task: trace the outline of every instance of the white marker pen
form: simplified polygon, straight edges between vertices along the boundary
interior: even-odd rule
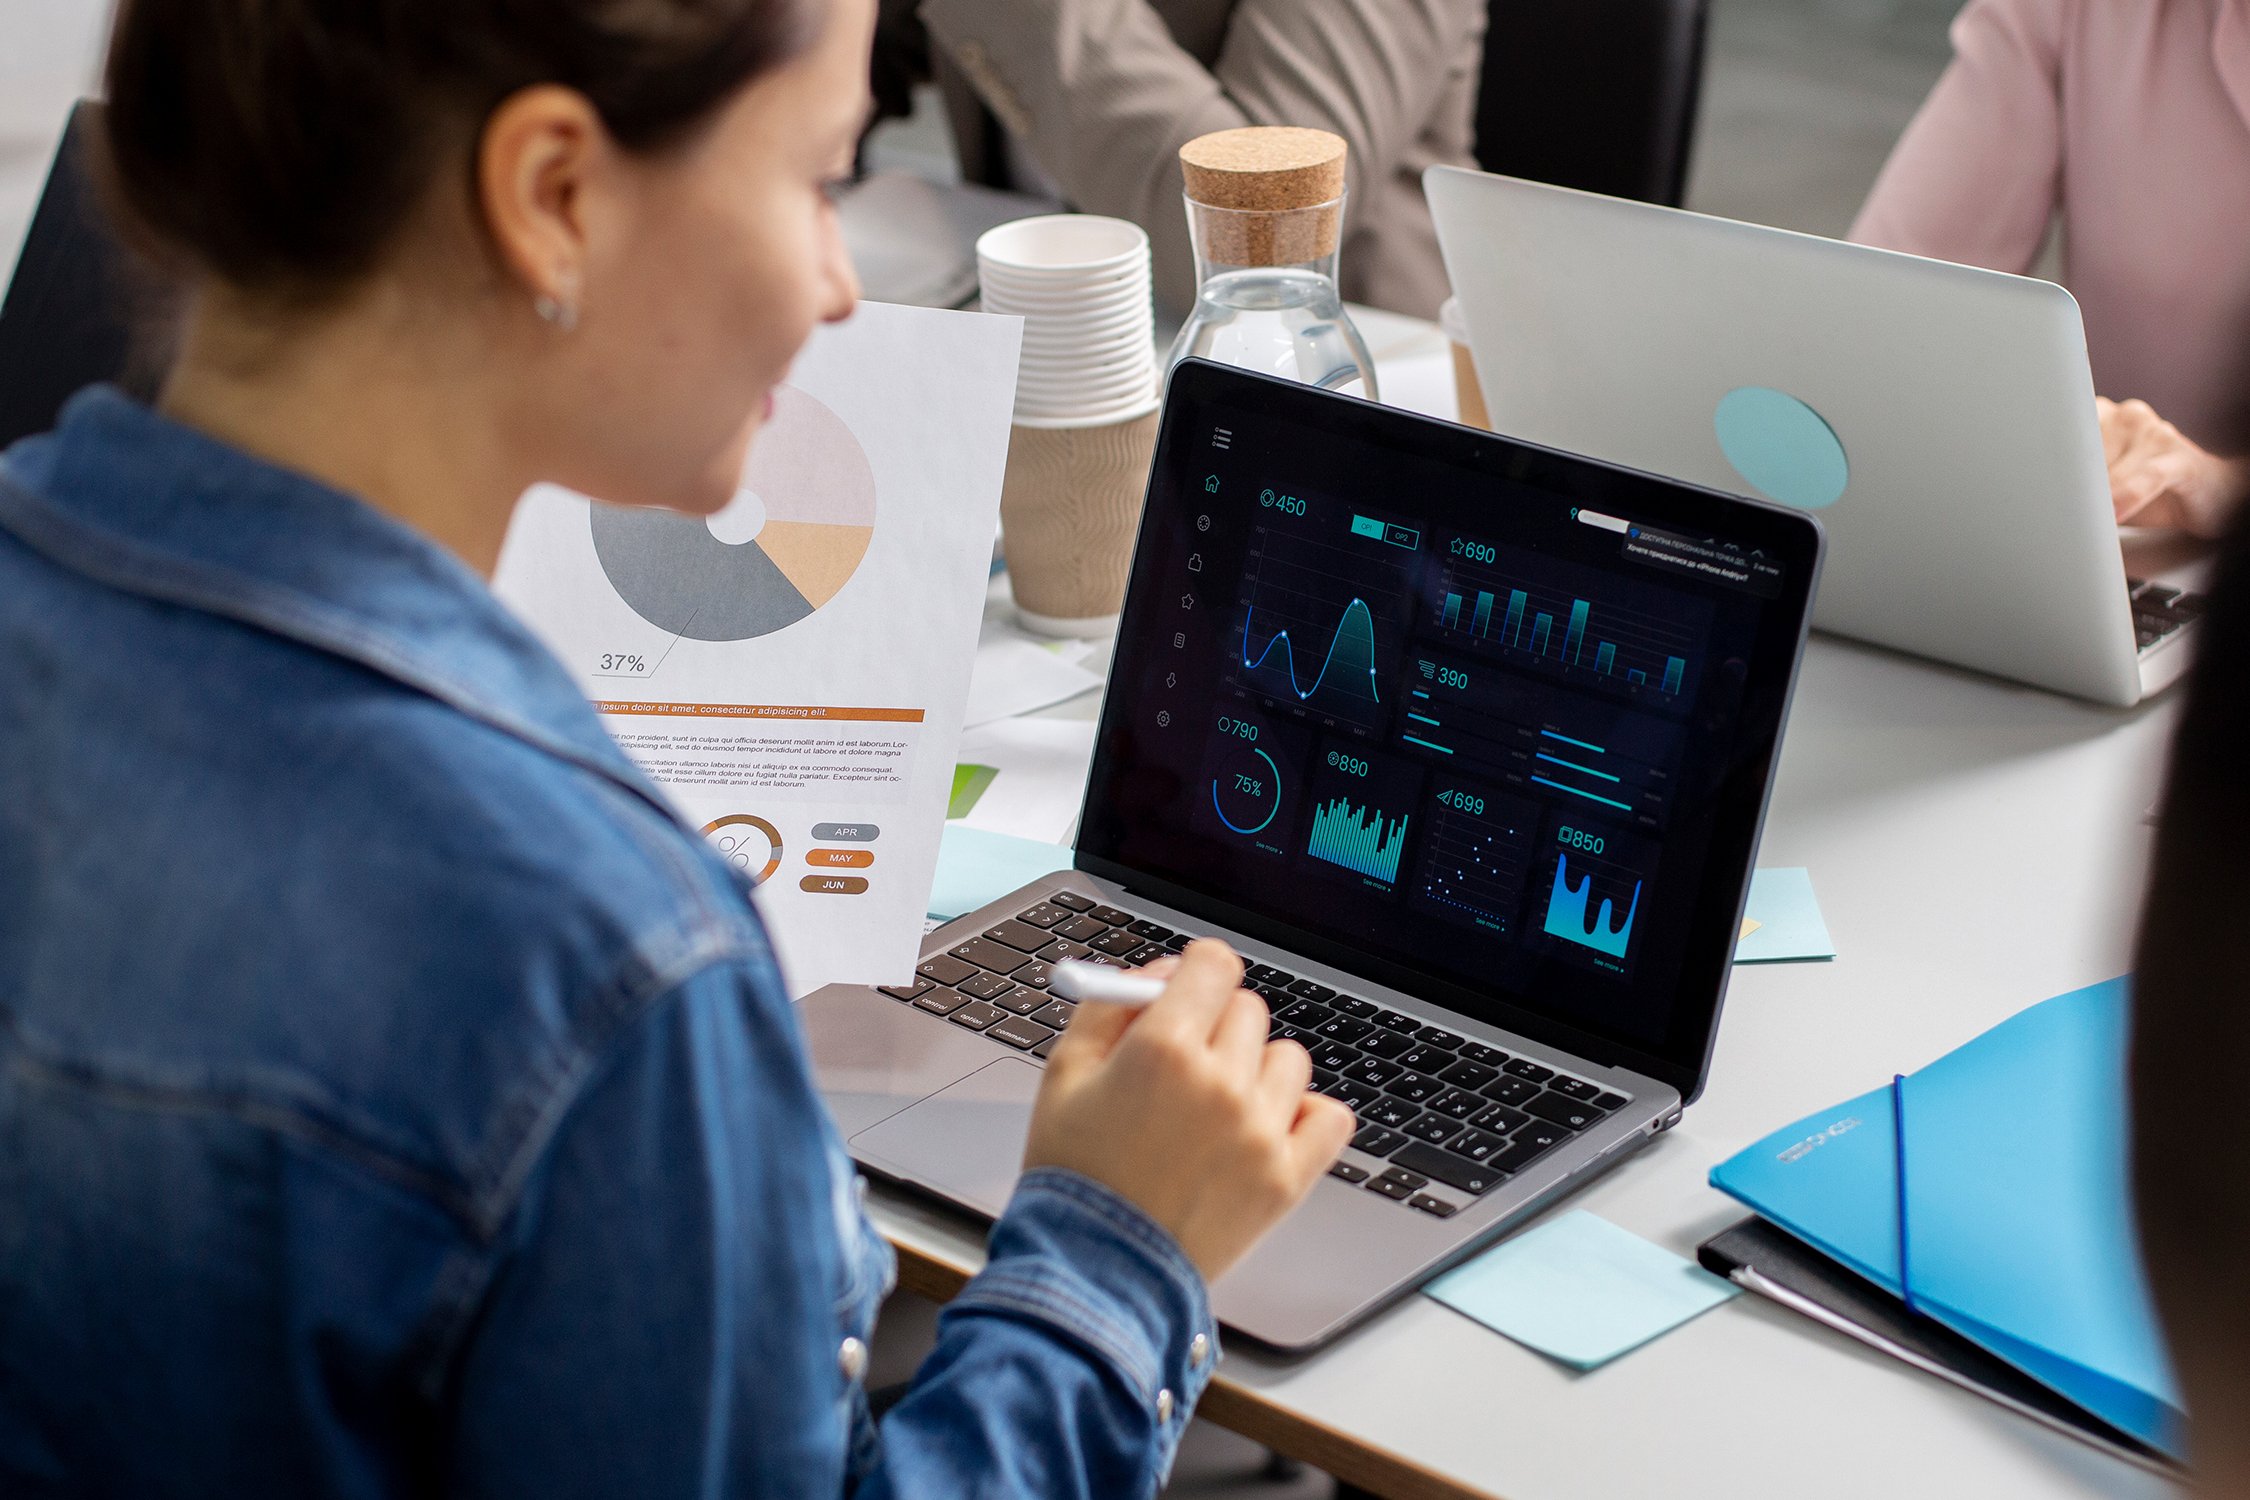
[[[1124,971],[1114,967],[1075,960],[1066,960],[1055,965],[1050,978],[1050,991],[1072,1001],[1090,1001],[1144,1008],[1161,997],[1166,987],[1165,981]]]

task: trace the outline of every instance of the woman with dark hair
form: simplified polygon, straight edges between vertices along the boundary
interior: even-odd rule
[[[2133,1180],[2143,1255],[2162,1326],[2192,1417],[2193,1458],[2200,1494],[2250,1498],[2250,1211],[2250,1123],[2229,1104],[2250,1045],[2250,934],[2241,915],[2250,908],[2250,645],[2250,516],[2236,525],[2219,567],[2172,749],[2136,955],[2130,1078]]]
[[[620,501],[709,514],[729,499],[771,392],[809,332],[857,298],[824,188],[847,167],[864,112],[870,0],[126,0],[111,42],[104,171],[137,235],[184,279],[187,315],[177,363],[154,408],[99,390],[0,460],[0,1491],[13,1495],[1144,1495],[1153,1491],[1217,1357],[1205,1286],[1310,1188],[1352,1128],[1342,1106],[1308,1093],[1303,1049],[1266,1040],[1266,1014],[1223,946],[1195,944],[1147,1012],[1086,1006],[1050,1059],[1019,1191],[914,1387],[876,1430],[859,1382],[890,1259],[857,1207],[857,1181],[813,1090],[792,1011],[747,893],[616,747],[564,672],[486,588],[516,497],[540,479]]]

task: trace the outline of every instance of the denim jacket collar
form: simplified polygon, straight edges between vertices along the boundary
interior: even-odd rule
[[[0,455],[0,526],[58,564],[116,589],[233,619],[363,665],[575,764],[614,780],[674,817],[671,807],[616,745],[566,671],[473,570],[432,542],[349,495],[241,452],[161,415],[106,386],[75,396],[52,434],[23,441]]]

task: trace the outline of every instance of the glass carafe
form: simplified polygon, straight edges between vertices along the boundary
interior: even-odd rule
[[[1336,272],[1344,202],[1341,196],[1327,202],[1289,209],[1229,209],[1186,198],[1198,283],[1196,303],[1171,349],[1168,365],[1191,355],[1373,400],[1379,398],[1373,361],[1339,294]]]

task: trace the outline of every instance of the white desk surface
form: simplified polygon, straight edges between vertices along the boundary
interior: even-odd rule
[[[2167,701],[2124,715],[1821,636],[1807,653],[1759,864],[1808,866],[1840,956],[1831,963],[1749,966],[1733,972],[1709,1087],[1678,1128],[1571,1200],[1685,1256],[1743,1211],[1705,1183],[1709,1167],[1765,1133],[1927,1062],[2033,1001],[2125,971],[2172,708]],[[1311,1360],[1291,1364],[1230,1351],[1206,1410],[1249,1402],[1375,1456],[1391,1455],[1439,1482],[1422,1488],[1541,1500],[1569,1497],[2158,1496],[2174,1493],[2164,1482],[1746,1294],[1601,1370],[1575,1375],[1421,1296],[1407,1299]],[[1452,396],[1442,341],[1429,326],[1375,315],[1366,326],[1390,400],[1444,411]],[[980,1231],[886,1191],[877,1195],[878,1223],[905,1248],[962,1267],[982,1264]],[[1090,695],[1062,711],[1092,714]]]

